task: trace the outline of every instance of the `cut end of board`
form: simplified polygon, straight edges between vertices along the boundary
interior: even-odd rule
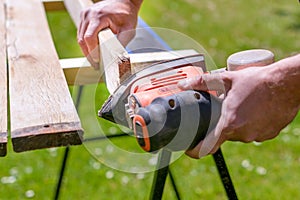
[[[7,152],[7,143],[0,143],[0,157],[2,157],[6,156]]]
[[[118,61],[119,69],[119,74],[120,80],[121,82],[128,78],[131,74],[131,67],[130,58],[128,54],[127,53],[124,55],[121,56],[123,57],[119,57],[119,63]]]
[[[98,37],[99,43],[100,61],[101,59],[100,71],[104,71],[105,77],[105,82],[108,90],[112,95],[115,90],[119,87],[120,83],[128,77],[131,73],[131,67],[129,54],[126,50],[122,45],[115,34],[111,30],[107,28],[99,32]]]
[[[7,152],[7,134],[6,132],[4,133],[0,133],[0,157],[2,157],[6,156]]]
[[[12,140],[13,148],[15,152],[21,152],[39,149],[47,148],[64,146],[73,145],[78,145],[82,144],[83,136],[83,130],[80,125],[80,123],[62,123],[60,124],[53,124],[40,126],[30,127],[25,128],[13,131],[13,135]]]

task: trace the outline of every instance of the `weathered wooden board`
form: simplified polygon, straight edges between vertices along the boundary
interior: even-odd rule
[[[65,145],[81,144],[83,131],[81,127],[80,121],[70,95],[64,75],[59,63],[59,60],[54,47],[47,22],[43,5],[40,0],[8,0],[7,5],[7,47],[9,66],[9,78],[11,129],[11,136],[15,152]]]
[[[60,63],[65,75],[68,85],[82,85],[93,84],[97,83],[102,82],[102,77],[103,75],[99,70],[97,71],[92,67],[88,60],[84,57],[79,57],[81,58],[72,58],[60,59]]]
[[[93,1],[89,0],[64,0],[64,4],[75,25],[78,28],[80,24],[80,14],[82,10],[86,8],[92,5],[93,5]]]
[[[82,85],[98,83],[102,81],[101,77],[103,74],[99,71],[95,71],[89,62],[84,56],[80,58],[74,58],[60,59],[60,64],[64,71],[65,76],[69,85]],[[154,63],[169,60],[187,56],[199,54],[195,50],[191,49],[185,50],[163,51],[155,52],[137,53],[129,54],[130,59],[131,63],[131,71],[134,73]]]
[[[0,107],[0,156],[5,156],[7,151],[6,149],[7,147],[7,73],[6,52],[6,43],[5,36],[6,32],[5,21],[5,11],[4,0],[0,0],[0,102],[1,100]]]
[[[98,36],[99,40],[99,48],[94,50],[101,52],[99,56],[100,66],[100,73],[104,72],[105,81],[108,91],[112,94],[119,85],[121,81],[128,77],[131,73],[130,60],[128,53],[110,29],[106,29],[101,31],[100,31]],[[67,9],[77,28],[79,27],[80,23],[80,14],[84,9],[93,4],[92,0],[65,0],[64,2]]]
[[[131,67],[132,67],[131,71],[134,73],[135,73],[141,70],[150,65],[158,62],[170,60],[188,56],[200,54],[198,52],[193,49],[185,49],[183,50],[161,51],[155,52],[136,53],[130,54]]]

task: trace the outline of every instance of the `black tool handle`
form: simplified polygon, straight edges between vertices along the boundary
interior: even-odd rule
[[[196,146],[215,126],[220,116],[222,103],[218,98],[206,92],[202,92],[190,90],[188,91],[183,91],[167,97],[159,97],[153,100],[151,104],[143,108],[139,108],[136,119],[143,119],[141,120],[135,120],[134,128],[139,145],[147,151],[154,152],[162,148],[165,148],[171,151],[178,151],[190,149]]]

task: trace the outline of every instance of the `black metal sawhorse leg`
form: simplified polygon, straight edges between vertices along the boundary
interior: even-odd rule
[[[56,187],[54,199],[57,200],[59,199],[60,192],[63,179],[65,171],[67,165],[67,161],[69,154],[70,148],[71,147],[67,146],[64,153],[63,159],[60,170],[59,177]],[[75,107],[77,111],[79,107],[82,94],[83,88],[83,86],[79,86],[78,92],[75,103]]]
[[[58,181],[56,186],[55,195],[54,199],[57,200],[59,199],[60,192],[63,179],[68,157],[70,148],[68,147],[66,147],[65,150],[62,163],[61,167]]]
[[[168,173],[170,176],[172,185],[175,192],[176,196],[178,200],[180,199],[180,195],[178,190],[176,186],[174,178],[169,168],[169,165],[172,153],[169,151],[163,149],[160,153],[159,155],[158,162],[156,167],[156,171],[154,173],[153,181],[150,196],[150,200],[157,200],[162,198],[164,187]]]
[[[219,175],[226,193],[229,200],[237,200],[238,198],[232,181],[225,161],[222,152],[220,148],[219,148],[216,153],[213,154],[213,157],[217,168],[219,173]]]
[[[175,181],[173,176],[169,169],[169,165],[172,153],[166,150],[162,150],[160,153],[157,165],[157,169],[154,174],[153,182],[150,195],[150,200],[158,200],[162,198],[164,187],[168,173],[170,176],[173,188],[176,194],[177,199],[180,199],[180,195],[178,190],[175,184]],[[237,195],[228,170],[221,149],[219,149],[213,156],[215,163],[217,168],[224,188],[226,192],[227,196],[229,200],[238,200]]]

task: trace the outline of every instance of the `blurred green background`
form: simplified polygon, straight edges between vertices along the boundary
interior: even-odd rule
[[[251,0],[246,1],[226,0],[203,1],[195,0],[163,0],[144,1],[140,14],[149,26],[167,28],[185,34],[203,46],[213,59],[217,66],[225,66],[226,58],[231,54],[238,51],[254,48],[265,48],[274,52],[277,60],[299,52],[300,40],[300,5],[298,1],[275,0],[271,1]],[[252,143],[246,144],[235,142],[227,142],[222,147],[236,190],[240,199],[300,199],[300,154],[300,115],[276,138],[262,143]],[[98,161],[89,151],[94,151],[109,155],[112,151],[108,141],[96,142],[97,149],[91,144],[71,147],[64,181],[62,187],[60,199],[148,199],[152,182],[153,173],[141,173],[135,174],[122,172],[114,169]],[[53,199],[61,163],[63,156],[64,148],[55,148],[15,154],[10,145],[7,157],[1,158],[0,171],[0,199]],[[183,155],[170,166],[179,189],[182,199],[227,199],[223,189],[211,156],[206,157],[200,160],[193,160]],[[108,95],[103,84],[98,85],[90,85],[84,88],[79,113],[87,137],[98,135],[99,124],[105,133],[114,133],[119,132],[119,128],[109,123],[97,119],[95,114]],[[47,15],[55,44],[60,58],[77,57],[82,55],[76,40],[76,29],[66,12],[56,11]],[[113,143],[130,149],[134,151],[140,151],[133,137],[123,138],[114,139]],[[163,199],[176,199],[168,178]],[[79,88],[71,87],[70,91],[76,96]]]

